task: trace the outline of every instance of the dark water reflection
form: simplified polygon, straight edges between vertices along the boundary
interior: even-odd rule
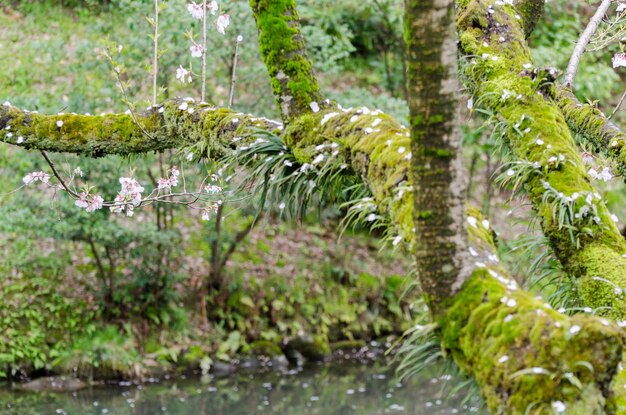
[[[26,415],[60,414],[81,415],[102,414],[121,415],[132,414],[151,415],[156,414],[195,415],[199,414],[222,415],[266,414],[348,415],[409,414],[435,415],[440,414],[467,414],[482,413],[475,405],[462,403],[464,396],[462,391],[449,400],[445,398],[454,383],[436,369],[400,384],[385,361],[365,363],[335,363],[309,367],[303,370],[283,373],[271,372],[244,372],[222,378],[216,377],[209,378],[189,377],[141,385],[127,384],[97,387],[73,393],[43,394],[0,390],[0,413]]]

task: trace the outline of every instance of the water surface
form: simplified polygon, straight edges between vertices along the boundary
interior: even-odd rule
[[[278,414],[311,415],[373,415],[398,413],[411,415],[466,414],[484,413],[473,403],[465,403],[463,390],[451,398],[446,398],[455,384],[454,380],[437,368],[399,384],[388,362],[376,361],[365,364],[356,362],[328,363],[280,373],[275,371],[257,372],[241,372],[225,377],[186,376],[139,385],[128,383],[95,387],[71,393],[37,393],[0,390],[0,413],[26,415],[60,414],[79,415],[109,414],[114,415],[149,415],[158,414],[191,415],[205,414],[216,415]]]

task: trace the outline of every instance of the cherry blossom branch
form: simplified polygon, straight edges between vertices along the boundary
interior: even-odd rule
[[[50,175],[42,171],[29,173],[23,179],[24,185],[19,188],[39,181],[57,191],[60,190],[65,192],[73,199],[76,206],[90,212],[104,208],[108,208],[114,213],[126,212],[126,216],[133,216],[135,208],[151,205],[157,202],[161,203],[182,205],[197,210],[202,210],[202,220],[209,220],[212,212],[216,212],[223,202],[223,197],[216,201],[216,195],[223,193],[223,188],[215,183],[221,179],[221,173],[215,174],[207,174],[202,181],[195,192],[184,191],[176,193],[172,193],[172,187],[178,186],[181,173],[175,166],[169,169],[167,178],[153,179],[155,186],[147,196],[142,196],[144,189],[137,180],[131,177],[123,177],[119,179],[122,188],[116,197],[114,201],[105,201],[98,193],[91,194],[92,187],[85,185],[84,190],[80,193],[73,190],[57,169],[55,165],[45,152],[40,151],[52,171],[54,177],[59,181],[60,185],[50,183]],[[76,168],[73,173],[82,175],[80,168]],[[70,182],[75,178],[72,174]]]
[[[580,37],[576,45],[572,54],[565,73],[563,82],[564,86],[573,89],[574,80],[577,72],[580,61],[592,37],[595,33],[599,25],[606,14],[611,4],[612,0],[603,0],[596,12],[592,17],[583,33]]]
[[[55,177],[59,182],[65,191],[66,191],[73,197],[79,199],[80,195],[72,190],[65,182],[62,177],[57,170],[54,164],[45,151],[40,151],[43,157],[49,166]]]

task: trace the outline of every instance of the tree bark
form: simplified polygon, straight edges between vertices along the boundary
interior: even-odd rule
[[[405,0],[405,38],[408,73],[407,78],[408,102],[410,113],[412,162],[411,177],[414,189],[414,205],[413,216],[416,230],[415,243],[416,263],[422,288],[434,313],[438,313],[438,304],[456,293],[471,274],[466,238],[465,192],[467,187],[461,144],[456,37],[454,22],[454,0]]]

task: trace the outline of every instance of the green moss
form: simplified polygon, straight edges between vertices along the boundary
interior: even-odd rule
[[[580,103],[571,91],[565,88],[554,87],[548,89],[549,94],[554,98],[567,122],[568,126],[596,151],[601,153],[615,161],[615,165],[620,175],[626,177],[626,151],[623,150],[626,143],[626,135],[616,126],[610,122],[599,109],[592,105]]]
[[[349,353],[357,351],[367,346],[366,342],[362,340],[347,340],[343,341],[336,342],[331,344],[330,347],[333,352],[337,351],[341,351]]]
[[[608,388],[622,354],[622,338],[619,328],[608,321],[580,315],[571,318],[554,311],[541,301],[525,292],[513,288],[500,268],[478,269],[459,293],[448,301],[448,310],[440,319],[442,345],[464,370],[476,378],[488,405],[493,413],[523,413],[531,407],[534,413],[551,413],[550,403],[558,400],[566,404],[568,414],[607,414],[606,403],[610,394]]]
[[[318,152],[314,146],[331,142],[339,144],[337,158],[351,167],[351,170],[364,180],[370,188],[378,206],[378,212],[385,213],[392,219],[397,232],[407,241],[413,241],[412,193],[406,190],[410,187],[408,176],[410,145],[407,129],[390,116],[378,111],[372,111],[364,108],[347,110],[333,108],[314,113],[305,114],[293,120],[284,131],[283,138],[300,163],[310,163]],[[331,113],[337,114],[322,124],[322,120]]]
[[[192,113],[178,108],[182,101],[172,100],[161,105],[161,113],[156,108],[136,115],[136,121],[130,114],[80,115],[74,114],[46,115],[24,111],[18,108],[0,105],[0,127],[4,132],[0,137],[0,141],[31,149],[79,154],[94,157],[99,157],[112,154],[125,155],[161,151],[171,148],[190,147],[196,154],[218,157],[236,146],[233,139],[245,135],[250,127],[269,129],[276,129],[278,124],[269,120],[256,118],[227,109],[189,103]],[[244,146],[247,140],[242,140],[237,143]]]
[[[522,18],[523,24],[524,29],[526,37],[530,36],[536,24],[537,24],[544,12],[545,0],[526,0],[524,1],[520,1],[516,3],[516,8]]]
[[[257,356],[273,357],[282,356],[283,354],[281,349],[279,345],[275,343],[268,341],[260,340],[254,342],[250,344],[244,349],[244,353],[246,353]]]
[[[620,366],[618,373],[615,375],[611,384],[611,393],[612,391],[611,402],[614,413],[619,414],[626,413],[626,370],[623,369],[626,367],[626,362],[624,359],[626,356],[624,356]]]
[[[316,102],[322,107],[324,99],[319,89],[311,63],[306,54],[303,37],[300,28],[299,19],[294,0],[250,0],[259,32],[259,49],[271,79],[271,83],[276,100],[283,117],[287,121],[297,116],[310,111],[310,102]]]

